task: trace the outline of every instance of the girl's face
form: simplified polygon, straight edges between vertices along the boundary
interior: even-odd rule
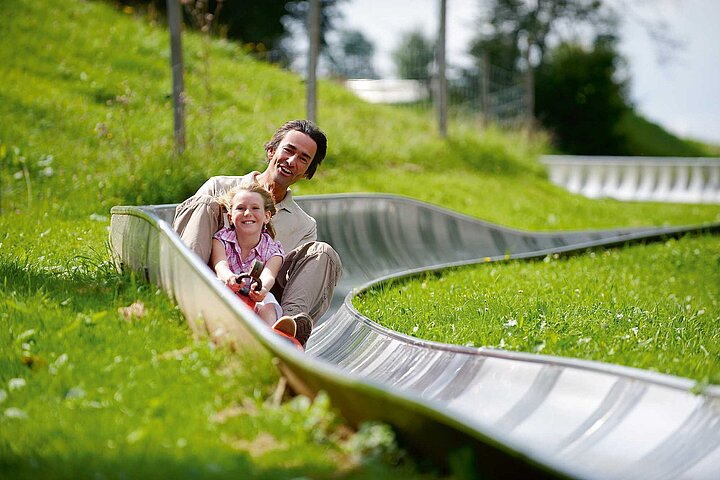
[[[238,234],[252,235],[260,233],[264,225],[270,221],[271,216],[270,212],[265,210],[262,196],[259,193],[240,190],[233,198],[231,211],[228,214],[229,219]]]

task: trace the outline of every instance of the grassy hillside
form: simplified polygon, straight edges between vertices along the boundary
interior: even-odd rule
[[[236,45],[219,41],[208,44],[210,73],[204,74],[204,42],[193,34],[184,36],[188,106],[188,149],[184,156],[173,155],[168,34],[163,28],[94,0],[0,2],[0,79],[0,283],[0,475],[16,478],[286,478],[304,475],[316,478],[437,478],[397,451],[388,429],[372,425],[354,435],[345,428],[324,399],[312,403],[300,398],[279,405],[272,397],[279,374],[266,355],[231,355],[191,336],[178,310],[157,289],[111,269],[106,243],[112,205],[177,202],[189,195],[210,175],[262,168],[262,144],[284,120],[304,116],[304,83],[297,76],[251,59]],[[627,204],[609,200],[591,201],[550,185],[535,158],[545,147],[542,138],[452,124],[449,139],[438,138],[430,119],[405,111],[365,104],[335,84],[320,82],[319,122],[330,138],[330,154],[313,181],[298,184],[297,194],[377,190],[408,195],[495,222],[528,229],[560,229],[631,225],[684,224],[720,220],[717,206]],[[131,316],[122,308],[142,303],[141,314]]]
[[[14,40],[0,45],[5,83],[0,96],[0,114],[5,121],[0,129],[3,157],[2,180],[4,210],[25,212],[38,208],[68,218],[85,218],[91,214],[106,215],[112,204],[177,202],[190,195],[208,175],[241,172],[262,166],[262,145],[276,127],[287,119],[304,116],[304,85],[297,76],[252,60],[233,44],[215,41],[210,48],[210,98],[204,86],[203,42],[188,34],[184,39],[188,104],[188,152],[178,159],[172,153],[172,124],[167,31],[94,2],[21,2],[12,8],[15,21],[1,25],[3,36]],[[540,139],[506,134],[491,130],[480,132],[464,125],[452,125],[446,141],[437,136],[431,119],[405,111],[365,104],[337,85],[320,82],[319,121],[330,138],[330,153],[316,180],[297,186],[300,193],[370,190],[402,193],[455,207],[464,212],[504,224],[536,229],[695,222],[714,218],[715,210],[706,207],[626,205],[611,201],[593,202],[572,196],[548,184],[534,157],[545,147]],[[29,175],[15,178],[23,170]]]
[[[618,127],[619,131],[623,134],[626,140],[626,148],[629,155],[646,156],[662,156],[693,157],[718,156],[717,148],[694,141],[687,140],[676,137],[660,126],[640,116],[632,111],[628,111],[623,116]]]

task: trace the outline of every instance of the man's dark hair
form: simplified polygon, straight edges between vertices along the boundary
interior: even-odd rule
[[[326,156],[327,150],[327,139],[324,133],[313,123],[307,120],[293,120],[287,122],[278,129],[270,140],[264,146],[266,151],[271,150],[275,151],[286,134],[290,131],[297,131],[306,134],[315,142],[317,147],[316,152],[305,174],[307,179],[311,179],[318,167]]]

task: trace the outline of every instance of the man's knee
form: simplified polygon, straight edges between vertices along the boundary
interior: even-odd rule
[[[335,271],[336,276],[339,277],[342,273],[342,264],[339,256],[332,246],[324,242],[319,241],[315,241],[305,245],[307,246],[306,255],[310,257],[314,257],[323,258]]]
[[[173,225],[176,230],[186,227],[188,222],[193,218],[204,217],[211,219],[217,219],[220,215],[220,206],[215,197],[205,194],[200,194],[187,199],[176,207]]]
[[[220,207],[215,197],[208,195],[197,195],[186,200],[177,207],[173,223],[173,227],[187,246],[201,257],[205,263],[209,260],[212,238],[220,225]]]

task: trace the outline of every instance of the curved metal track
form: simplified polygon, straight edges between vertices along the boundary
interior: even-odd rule
[[[296,390],[310,395],[324,389],[348,421],[381,420],[394,426],[401,440],[408,446],[445,464],[456,449],[472,448],[478,470],[494,478],[511,476],[591,478],[716,478],[720,469],[720,386],[711,386],[696,395],[690,380],[620,366],[563,358],[456,346],[424,341],[385,329],[358,313],[350,302],[357,289],[388,278],[459,265],[513,258],[525,258],[705,230],[720,230],[720,223],[689,227],[643,228],[569,232],[533,233],[500,227],[414,200],[396,196],[363,194],[300,197],[297,202],[318,220],[319,238],[335,246],[343,261],[344,273],[331,309],[312,335],[305,355],[298,352],[269,331],[251,311],[215,278],[210,269],[184,247],[169,225],[175,206],[115,207],[112,211],[111,243],[118,262],[133,270],[144,271],[149,280],[160,285],[176,300],[194,330],[238,348],[267,348],[281,360],[281,369]]]

